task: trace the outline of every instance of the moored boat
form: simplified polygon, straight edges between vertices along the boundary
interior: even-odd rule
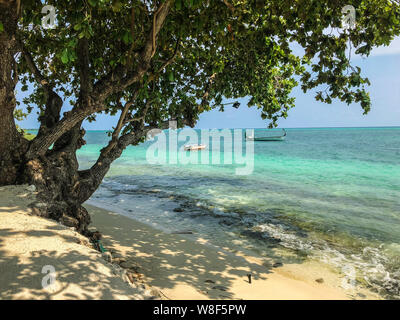
[[[190,145],[185,145],[184,148],[185,151],[195,151],[202,150],[206,148],[206,145],[202,144],[192,144]]]

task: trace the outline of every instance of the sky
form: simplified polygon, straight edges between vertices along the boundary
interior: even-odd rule
[[[347,105],[346,103],[335,100],[329,105],[314,100],[315,91],[304,92],[298,87],[293,90],[292,94],[296,99],[296,106],[289,111],[287,119],[279,119],[278,126],[284,128],[319,127],[360,127],[383,126],[400,126],[400,36],[387,47],[374,48],[369,58],[352,57],[353,65],[361,66],[362,74],[370,79],[371,85],[368,89],[371,97],[372,107],[368,115],[363,115],[363,111],[358,104]],[[268,126],[268,120],[262,120],[260,110],[247,107],[247,99],[239,99],[241,106],[237,109],[227,106],[224,113],[214,110],[201,115],[196,127],[200,129],[213,128],[264,128]],[[99,115],[96,122],[91,123],[85,122],[83,127],[87,130],[107,130],[115,126],[118,120],[116,116],[112,117],[104,115]],[[18,123],[23,128],[39,128],[35,115],[30,115],[27,119]],[[21,96],[17,94],[17,98],[21,99]]]

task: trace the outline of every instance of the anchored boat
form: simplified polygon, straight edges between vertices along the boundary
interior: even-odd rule
[[[202,150],[206,148],[206,145],[202,144],[192,144],[190,145],[185,145],[184,148],[185,151],[195,151]]]
[[[245,134],[245,138],[246,140],[259,141],[281,141],[285,140],[285,138],[287,134],[285,129],[281,129],[283,130],[283,135],[277,136],[262,136],[256,137],[255,135],[249,136],[246,135],[246,132]]]

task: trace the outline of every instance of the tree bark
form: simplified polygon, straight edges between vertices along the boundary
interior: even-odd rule
[[[78,123],[75,127],[61,137],[45,155],[28,161],[26,165],[24,175],[29,182],[35,185],[38,191],[38,196],[39,202],[32,205],[34,213],[41,216],[59,221],[65,225],[70,227],[74,227],[77,231],[90,237],[92,233],[88,231],[88,226],[91,221],[90,216],[85,208],[82,206],[83,202],[77,189],[80,178],[78,171],[79,165],[76,155],[76,150],[86,143],[83,139],[85,132],[81,127],[81,123]]]
[[[121,156],[122,152],[130,145],[134,145],[139,143],[140,139],[146,133],[140,130],[134,134],[130,133],[120,137],[116,144],[112,139],[109,143],[109,145],[102,149],[99,157],[94,165],[89,170],[79,171],[80,179],[76,187],[76,191],[79,195],[79,197],[82,202],[87,201],[100,185],[103,179],[109,170],[112,163]],[[110,150],[109,146],[112,146]]]
[[[21,168],[21,162],[22,154],[26,151],[27,143],[18,132],[14,120],[14,112],[16,105],[16,101],[14,91],[18,76],[17,77],[14,58],[16,51],[17,10],[15,1],[0,2],[0,20],[3,25],[3,30],[0,34],[0,185],[14,184],[18,181]]]

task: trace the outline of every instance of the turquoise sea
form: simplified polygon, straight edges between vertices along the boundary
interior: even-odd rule
[[[118,212],[167,231],[192,230],[197,237],[205,238],[215,245],[236,250],[248,250],[265,257],[279,256],[283,264],[312,258],[328,264],[342,273],[352,270],[357,284],[373,288],[387,297],[400,298],[400,127],[379,128],[333,128],[287,129],[287,140],[276,142],[254,141],[254,169],[250,175],[236,175],[236,169],[244,166],[240,164],[173,164],[151,164],[146,158],[146,153],[155,141],[149,141],[135,147],[129,147],[113,165],[102,185],[89,202]],[[86,138],[87,144],[79,152],[80,168],[88,168],[96,159],[100,149],[106,145],[108,138],[106,131],[88,131]],[[220,146],[214,141],[200,141],[222,159],[229,158],[222,142]],[[187,156],[188,152],[178,150],[178,156]],[[244,155],[247,146],[241,145]],[[177,146],[182,146],[186,142],[180,141]]]

